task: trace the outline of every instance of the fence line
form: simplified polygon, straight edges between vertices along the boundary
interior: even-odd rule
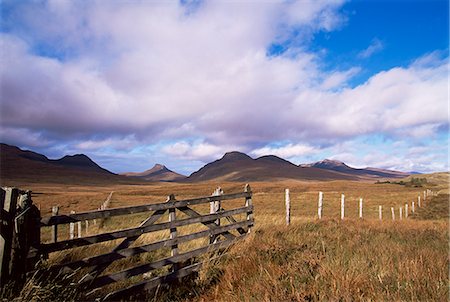
[[[399,206],[399,218],[401,221],[404,217],[406,220],[409,216],[409,210],[413,214],[415,214],[415,202],[411,201],[411,208],[407,202],[404,206]],[[286,225],[290,225],[291,217],[291,204],[290,191],[287,187],[285,190],[285,197],[286,219]],[[317,212],[317,216],[319,220],[323,218],[324,194],[322,191],[319,191],[318,197]],[[342,192],[340,202],[340,216],[341,220],[345,220],[345,196]],[[359,218],[363,218],[363,200],[360,196],[358,206],[358,214]],[[383,209],[382,205],[377,206],[378,212],[378,220],[383,220]],[[424,193],[426,197],[433,196],[437,195],[431,190],[427,189]],[[392,220],[395,220],[395,207],[391,207],[391,212]],[[418,202],[422,201],[419,194],[418,198]]]

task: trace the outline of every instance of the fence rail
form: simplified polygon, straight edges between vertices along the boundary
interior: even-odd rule
[[[250,186],[246,185],[243,193],[226,194],[219,188],[210,196],[190,199],[176,200],[174,195],[169,195],[166,202],[119,208],[105,208],[100,210],[60,215],[56,206],[52,212],[53,216],[42,218],[36,207],[29,211],[32,206],[31,191],[14,212],[11,208],[16,209],[16,204],[23,191],[16,189],[1,190],[2,245],[0,246],[1,266],[1,285],[12,278],[11,270],[4,274],[6,267],[15,269],[9,257],[12,253],[11,244],[15,235],[21,241],[21,236],[31,236],[20,229],[27,230],[32,226],[39,231],[37,237],[29,242],[37,242],[34,254],[46,257],[51,253],[113,240],[122,239],[121,243],[108,252],[65,263],[57,263],[47,270],[71,275],[76,279],[75,284],[88,297],[95,296],[101,288],[110,284],[148,273],[169,266],[170,270],[166,274],[158,270],[152,279],[145,279],[127,287],[110,292],[104,299],[116,299],[122,295],[141,289],[149,289],[166,282],[183,277],[201,268],[202,264],[199,257],[211,252],[223,250],[248,234],[254,223],[253,215],[252,194]],[[150,215],[141,222],[139,226],[76,238],[73,234],[74,223],[79,222],[79,237],[81,233],[81,221],[85,221],[146,212]],[[118,260],[167,248],[170,248],[170,255],[147,263],[134,263],[131,259],[127,266],[116,272],[103,273],[111,264]],[[164,230],[170,230],[170,237],[149,242],[144,241],[140,246],[130,246],[143,235]],[[245,206],[226,210],[222,206],[221,201],[245,198]],[[62,224],[70,224],[71,234],[70,238],[58,242],[58,226]],[[186,250],[179,250],[179,245],[203,238],[208,239],[206,245],[198,245]],[[52,228],[52,242],[44,243],[40,241],[40,228]],[[178,235],[177,228],[200,224],[208,229],[200,230],[190,227],[187,234]],[[210,213],[202,213],[190,206],[210,203]],[[19,269],[22,275],[28,272],[38,272],[30,265]],[[24,249],[21,254],[29,256],[32,249],[29,245],[16,247]],[[18,221],[21,227],[17,227],[17,217],[26,218],[22,222]],[[185,216],[177,218],[176,212],[181,212]],[[38,257],[34,257],[33,265],[37,262]],[[167,215],[169,221],[161,221]],[[238,220],[235,215],[240,215]],[[85,273],[79,273],[84,269]]]

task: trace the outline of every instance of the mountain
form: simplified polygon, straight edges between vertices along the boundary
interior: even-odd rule
[[[389,170],[385,169],[371,168],[370,167],[361,169],[353,168],[340,161],[326,159],[321,161],[310,164],[300,166],[307,167],[313,167],[322,169],[335,171],[347,174],[355,175],[364,178],[401,178],[405,177],[410,174],[402,172]]]
[[[254,159],[243,153],[234,151],[225,154],[222,158],[208,164],[190,175],[186,180],[191,182],[212,180],[231,181],[260,181],[288,179],[309,180],[333,180],[337,179],[348,180],[357,180],[357,176],[348,175],[335,171],[326,170],[313,167],[300,167],[288,161],[273,155],[264,156]]]
[[[178,181],[186,178],[186,176],[177,173],[160,164],[155,164],[152,168],[143,172],[136,173],[134,172],[123,173],[119,175],[137,178],[148,181]]]
[[[20,182],[39,182],[62,183],[95,183],[107,181],[115,181],[125,179],[101,167],[85,155],[81,154],[70,156],[64,156],[63,158],[55,160],[49,159],[43,155],[32,151],[22,150],[17,147],[1,143],[0,146],[0,183],[2,185]]]

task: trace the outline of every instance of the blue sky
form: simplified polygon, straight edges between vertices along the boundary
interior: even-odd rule
[[[228,151],[239,150],[255,157],[271,153],[300,164],[329,158],[341,160],[355,167],[374,167],[425,172],[448,170],[448,94],[449,14],[448,1],[280,1],[266,2],[186,1],[178,2],[126,1],[6,1],[1,2],[0,140],[56,158],[68,154],[84,153],[112,172],[143,171],[159,162],[178,172],[189,174]]]

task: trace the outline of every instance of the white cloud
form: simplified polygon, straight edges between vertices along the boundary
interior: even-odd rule
[[[362,51],[358,53],[358,57],[361,58],[366,59],[373,55],[374,54],[384,49],[384,45],[383,42],[376,38],[372,40],[370,45],[365,49]]]
[[[372,76],[366,83],[349,88],[348,81],[359,72],[359,67],[325,72],[321,68],[320,55],[307,50],[308,37],[320,30],[331,31],[346,21],[338,11],[344,1],[294,1],[254,3],[213,1],[200,3],[196,9],[176,2],[59,2],[51,2],[20,4],[14,15],[14,21],[20,24],[21,31],[0,34],[2,54],[0,63],[2,128],[16,130],[8,132],[11,142],[25,131],[42,141],[67,140],[80,150],[93,150],[106,147],[119,148],[121,144],[131,147],[141,144],[155,144],[167,141],[180,141],[162,149],[165,154],[179,158],[207,160],[214,159],[231,150],[244,150],[289,157],[314,153],[318,141],[334,142],[362,135],[379,134],[417,138],[433,136],[443,124],[448,123],[447,96],[447,63],[436,52],[420,58],[408,67],[390,69]],[[290,47],[282,56],[267,56],[266,52],[271,43],[284,43]],[[276,148],[254,148],[275,141],[301,141],[306,143]],[[377,39],[360,55],[367,57],[383,48],[383,43]],[[197,136],[202,140],[191,144],[185,141]]]
[[[316,153],[319,151],[318,149],[309,145],[299,144],[286,144],[288,145],[278,147],[274,147],[268,146],[251,151],[251,155],[252,154],[256,155],[254,156],[274,155],[278,156],[282,158],[289,158],[308,155]]]
[[[207,162],[218,159],[223,156],[226,152],[239,150],[239,148],[234,146],[219,146],[208,143],[198,141],[192,143],[181,141],[173,144],[162,147],[161,151],[167,155],[188,160],[197,160]]]

